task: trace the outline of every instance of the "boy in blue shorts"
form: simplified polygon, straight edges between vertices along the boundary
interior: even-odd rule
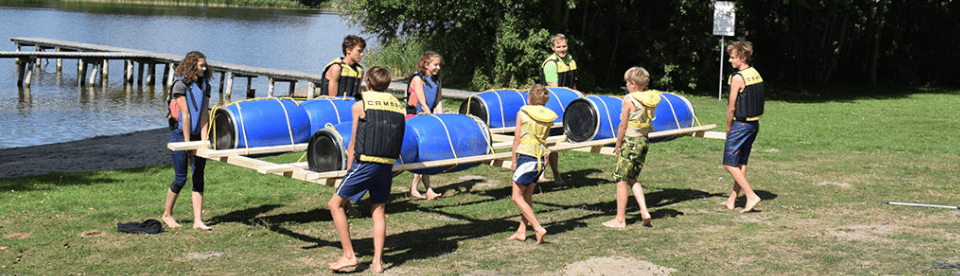
[[[736,199],[741,190],[746,194],[746,203],[740,213],[750,212],[762,200],[756,194],[746,179],[747,163],[751,150],[759,129],[759,121],[763,113],[765,92],[762,78],[757,71],[749,65],[753,52],[752,43],[745,41],[739,41],[731,44],[726,49],[729,55],[729,61],[734,69],[739,70],[730,79],[730,94],[727,112],[726,125],[727,136],[723,159],[723,166],[735,180],[732,193],[728,199],[720,204],[730,210],[734,210]]]
[[[540,176],[544,171],[544,156],[550,153],[545,143],[557,114],[543,106],[549,99],[549,92],[543,85],[535,84],[529,91],[529,104],[522,107],[518,113],[512,151],[512,168],[514,172],[511,199],[520,210],[522,215],[518,230],[515,234],[506,239],[509,240],[526,241],[526,226],[528,222],[533,227],[538,246],[543,242],[543,236],[548,232],[538,222],[532,209],[532,196]]]
[[[374,67],[369,70],[366,80],[368,91],[357,95],[357,102],[353,106],[353,119],[352,138],[348,146],[348,171],[328,204],[342,247],[343,255],[338,261],[327,265],[332,270],[337,271],[347,267],[352,267],[358,264],[352,245],[345,208],[350,201],[357,202],[369,190],[370,195],[373,223],[374,256],[371,265],[371,270],[380,274],[383,270],[382,256],[386,233],[385,220],[385,204],[388,199],[393,176],[392,168],[400,154],[405,128],[405,106],[393,95],[385,92],[391,80],[390,74],[383,67]]]

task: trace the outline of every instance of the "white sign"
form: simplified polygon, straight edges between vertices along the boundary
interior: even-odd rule
[[[730,36],[734,36],[735,17],[734,2],[732,1],[715,1],[715,7],[713,29],[713,35]]]

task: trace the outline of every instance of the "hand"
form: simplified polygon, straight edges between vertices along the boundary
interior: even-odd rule
[[[620,149],[621,151],[620,146],[615,146],[615,147],[612,153],[615,155],[619,155]]]

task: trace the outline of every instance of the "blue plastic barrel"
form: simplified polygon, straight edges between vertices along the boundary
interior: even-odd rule
[[[334,125],[331,127],[325,127],[320,129],[313,134],[308,143],[307,155],[309,168],[314,171],[319,172],[342,170],[346,169],[347,155],[347,147],[352,139],[352,120],[347,122]],[[398,159],[396,164],[416,162],[417,156],[417,142],[409,124],[405,130],[400,157]]]
[[[418,144],[417,151],[417,162],[424,162],[440,160],[448,160],[483,155],[491,152],[491,135],[486,125],[476,117],[460,114],[436,114],[434,115],[420,115],[407,120],[408,131],[412,131]],[[455,172],[474,167],[481,163],[467,163],[441,167],[413,170],[411,171],[418,174],[432,175],[447,172]]]
[[[310,124],[310,134],[314,133],[329,124],[335,125],[340,123],[352,121],[352,107],[356,100],[351,97],[333,97],[325,96],[304,101],[300,103],[300,107],[304,109],[309,118]]]
[[[563,87],[549,87],[547,88],[550,93],[550,98],[544,106],[553,111],[558,115],[557,119],[553,122],[558,123],[563,121],[565,111],[570,104],[575,100],[583,97],[582,93],[578,91]],[[516,113],[519,109],[513,112]],[[515,123],[511,126],[515,126]]]
[[[513,127],[516,123],[516,115],[520,108],[526,104],[527,100],[527,93],[516,90],[491,90],[472,95],[460,105],[459,113],[471,115],[476,117],[491,128]]]
[[[414,117],[407,120],[401,154],[397,164],[422,162],[442,160],[452,160],[474,156],[483,155],[489,153],[491,144],[489,129],[476,117],[460,114],[441,114],[431,115],[427,114]],[[325,128],[318,131],[310,139],[307,152],[308,163],[311,170],[320,172],[327,171],[341,170],[346,168],[346,153],[351,137],[351,122],[336,125],[332,128]],[[462,163],[448,166],[415,170],[410,170],[415,173],[430,175],[448,172],[454,172],[474,167],[481,163]]]
[[[615,138],[617,129],[620,123],[620,117],[622,109],[623,99],[615,97],[602,95],[598,96],[589,96],[573,100],[567,107],[562,119],[564,131],[568,139],[575,142],[579,142]]]
[[[225,149],[284,145],[307,142],[310,136],[310,123],[307,113],[294,100],[277,98],[258,98],[231,103],[215,110],[213,117],[213,134],[210,139],[215,149]]]
[[[655,131],[676,130],[674,129],[693,127],[696,122],[694,109],[689,100],[682,96],[671,93],[662,93],[660,102],[657,107],[655,117],[651,122]],[[650,142],[670,141],[684,135],[675,135],[672,136],[650,139]]]

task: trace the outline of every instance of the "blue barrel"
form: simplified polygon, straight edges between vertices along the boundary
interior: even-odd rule
[[[575,100],[584,97],[581,92],[567,88],[561,87],[549,87],[547,88],[550,93],[550,98],[544,106],[553,111],[558,115],[557,119],[553,122],[559,123],[563,120],[565,111],[570,104]],[[513,112],[516,113],[519,109]]]
[[[408,131],[413,131],[418,145],[416,162],[423,162],[441,160],[449,160],[482,155],[492,152],[490,132],[486,125],[476,117],[460,114],[437,114],[433,115],[420,115],[407,120]],[[459,171],[474,167],[481,163],[465,163],[451,166],[412,170],[413,173],[428,175]]]
[[[694,109],[689,100],[682,96],[671,93],[662,93],[660,102],[657,107],[654,118],[651,123],[654,127],[654,131],[658,131],[673,130],[681,128],[686,128],[695,126],[696,122]],[[662,137],[648,140],[652,142],[670,141],[684,135],[673,135],[675,136]]]
[[[601,96],[590,96],[573,100],[567,107],[565,112],[562,116],[564,132],[570,141],[579,142],[607,139],[616,137],[618,128],[621,121],[620,114],[622,110],[623,99],[616,97],[600,95]]]
[[[487,154],[491,151],[489,129],[476,117],[460,114],[437,114],[435,115],[420,115],[407,120],[401,154],[397,164],[456,159]],[[317,131],[310,139],[307,152],[308,162],[310,169],[318,172],[340,170],[346,169],[347,147],[352,137],[352,122],[347,122]],[[474,167],[481,163],[466,163],[442,167],[412,170],[414,173],[430,175],[448,172],[454,172]]]
[[[310,124],[310,134],[314,133],[329,124],[335,125],[340,123],[352,121],[352,107],[356,100],[351,97],[333,97],[325,96],[304,101],[300,103],[300,107],[304,109],[309,118]]]
[[[347,155],[347,147],[352,139],[352,120],[329,127],[321,128],[312,135],[308,143],[307,155],[309,168],[314,171],[319,172],[342,170],[346,169]],[[408,125],[405,129],[401,152],[396,164],[416,162],[417,156],[417,141],[414,133]]]
[[[219,108],[214,112],[212,124],[213,135],[210,139],[215,149],[225,149],[284,145],[307,142],[310,136],[310,123],[307,113],[294,100],[277,98],[258,98],[249,100],[235,102]]]
[[[472,95],[460,105],[459,113],[471,115],[476,117],[491,128],[513,127],[516,123],[516,116],[521,107],[527,103],[527,93],[516,90],[491,90]]]

